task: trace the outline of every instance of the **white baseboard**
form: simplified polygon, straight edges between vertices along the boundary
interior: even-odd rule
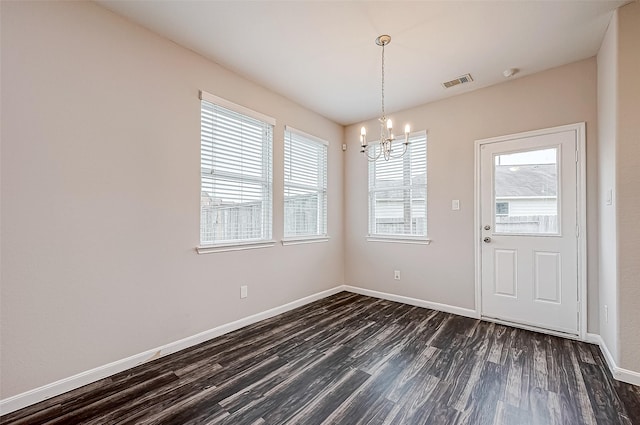
[[[615,359],[609,350],[606,344],[600,335],[588,333],[586,335],[585,341],[599,346],[603,354],[611,373],[615,379],[624,382],[638,386],[640,386],[640,373],[626,369],[617,366]]]
[[[243,318],[168,344],[95,368],[0,401],[0,415],[4,415],[61,394],[153,360],[193,346],[260,321],[267,319],[340,292],[345,291],[387,300],[445,312],[467,317],[478,319],[480,315],[474,310],[433,302],[346,285],[342,285],[302,298],[272,309]],[[640,373],[618,367],[600,335],[587,333],[584,341],[599,345],[614,378],[621,381],[640,386]]]
[[[480,316],[476,310],[469,309],[443,304],[392,294],[381,292],[343,284],[342,289],[343,290],[364,295],[431,309],[468,317],[480,320]],[[597,334],[587,333],[584,341],[593,344],[599,345],[614,379],[634,385],[640,386],[640,373],[619,367],[617,365],[612,355],[600,335]],[[564,335],[557,335],[563,337],[568,337]]]
[[[222,325],[186,338],[104,365],[5,399],[0,400],[0,415],[4,415],[69,391],[118,373],[155,359],[174,353],[252,324],[286,312],[345,290],[342,285],[331,289],[317,293],[242,319]]]
[[[444,304],[398,295],[381,292],[348,285],[343,285],[343,290],[368,296],[411,305],[441,311],[471,318],[477,319],[480,317],[475,310]]]

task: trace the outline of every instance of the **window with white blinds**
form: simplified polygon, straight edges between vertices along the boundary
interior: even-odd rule
[[[267,241],[272,238],[272,162],[273,128],[276,120],[209,94],[202,91],[201,96],[201,209],[200,242],[203,246],[209,245]]]
[[[284,238],[322,237],[327,235],[327,142],[287,126],[285,130],[284,198]]]
[[[427,148],[426,131],[412,133],[409,138],[409,145],[406,153],[402,157],[393,158],[388,161],[381,159],[369,163],[369,235],[402,239],[427,239]],[[399,144],[402,142],[393,142]]]

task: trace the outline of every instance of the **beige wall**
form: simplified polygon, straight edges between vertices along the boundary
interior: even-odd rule
[[[5,398],[262,311],[343,283],[343,178],[342,127],[232,73],[179,46],[125,20],[90,2],[2,2],[2,116],[1,365],[1,398]],[[194,253],[199,237],[199,89],[207,91],[276,118],[274,149],[274,238],[282,237],[283,127],[288,124],[329,141],[329,242],[204,255]],[[239,300],[239,286],[249,285],[249,298]]]
[[[640,253],[640,198],[637,191],[640,186],[640,173],[637,168],[640,161],[640,84],[638,77],[640,73],[640,4],[634,2],[619,8],[612,18],[598,55],[598,102],[599,140],[600,232],[599,256],[600,262],[600,334],[618,367],[636,372],[640,371],[640,315],[637,308],[640,303]],[[605,203],[608,189],[613,190],[613,203],[609,206]],[[606,305],[609,311],[608,322],[604,313]]]
[[[358,151],[359,124],[343,128],[89,2],[1,2],[2,53],[1,204],[1,261],[0,398],[4,398],[344,283],[464,308],[474,309],[474,234],[473,230],[474,140],[583,121],[587,123],[588,284],[589,330],[615,342],[619,333],[621,366],[640,371],[640,314],[638,207],[638,90],[638,3],[621,8],[619,49],[610,33],[598,58],[598,85],[594,58],[394,114],[395,121],[429,131],[428,162],[429,246],[367,242],[367,163]],[[282,237],[283,127],[287,124],[329,140],[329,242],[197,256],[199,208],[199,89],[207,91],[276,118],[274,168],[274,238]],[[614,306],[607,325],[599,318],[599,296]],[[613,210],[605,208],[603,188],[617,186]],[[611,96],[616,77],[628,92]],[[615,248],[620,252],[618,272],[607,247]],[[248,284],[250,298],[239,300],[239,285]],[[614,228],[618,219],[618,239],[598,236]],[[596,124],[596,87],[600,101],[600,133]],[[451,199],[461,200],[461,211],[450,211]],[[344,163],[340,145],[344,137],[349,146]],[[402,270],[402,281],[393,281],[393,269]],[[607,139],[598,149],[595,136]],[[620,68],[611,68],[610,60],[619,61]],[[611,104],[622,112],[611,113]]]
[[[618,12],[619,23],[618,42],[618,53],[617,156],[617,212],[619,284],[619,321],[620,367],[635,371],[640,371],[640,222],[640,173],[638,169],[640,161],[640,5],[637,1],[620,8]]]
[[[409,122],[415,130],[427,129],[428,133],[428,234],[433,241],[431,245],[407,245],[366,241],[367,227],[367,162],[357,148],[360,123],[345,129],[345,139],[349,145],[345,166],[345,175],[346,283],[375,290],[474,310],[474,140],[585,121],[587,128],[587,205],[589,265],[588,276],[589,332],[598,332],[598,268],[597,247],[598,237],[597,202],[596,59],[592,58],[462,95],[392,114],[395,123]],[[460,200],[461,210],[452,212],[450,204],[453,199]],[[401,282],[393,280],[393,269],[401,270]],[[365,124],[370,128],[375,128],[375,123],[371,121]]]
[[[598,202],[599,216],[599,242],[598,246],[599,270],[599,324],[600,334],[616,362],[618,362],[618,336],[617,249],[616,208],[617,203],[616,182],[616,136],[617,72],[618,24],[617,13],[614,13],[597,56],[598,84],[598,168],[599,194]],[[611,205],[607,205],[607,191],[611,191]]]

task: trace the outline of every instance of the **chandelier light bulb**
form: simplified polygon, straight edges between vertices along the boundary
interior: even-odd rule
[[[360,137],[361,145],[363,148],[367,145],[366,140],[366,128],[363,126],[361,129],[361,135]]]

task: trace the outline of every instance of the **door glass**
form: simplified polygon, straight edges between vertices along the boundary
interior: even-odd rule
[[[496,233],[533,234],[559,234],[558,213],[558,147],[544,149],[499,155],[495,155],[494,184],[494,220]]]

